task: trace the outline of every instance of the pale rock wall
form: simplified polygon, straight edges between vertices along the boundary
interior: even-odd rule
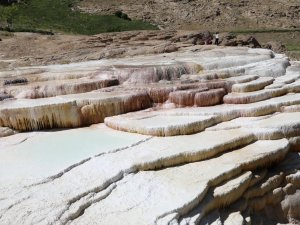
[[[200,92],[205,92],[209,89],[194,89],[192,90],[188,90],[171,92],[169,95],[169,99],[171,102],[180,106],[194,106],[195,104],[195,95]]]
[[[34,100],[27,99],[19,100],[9,100],[3,103],[0,108],[0,122],[1,126],[6,126],[14,129],[23,131],[34,130],[39,130],[53,128],[70,128],[79,127],[95,123],[103,122],[105,117],[147,108],[151,106],[151,101],[147,94],[143,92],[139,92],[134,94],[130,94],[120,93],[114,96],[108,95],[104,93],[100,94],[95,93],[87,95],[83,94],[79,97],[70,95],[63,98],[54,97],[54,98]]]
[[[1,126],[5,126],[19,130],[27,131],[30,130],[40,130],[44,129],[62,127],[62,128],[73,127],[77,127],[81,125],[80,116],[80,112],[76,106],[76,102],[72,101],[62,101],[59,103],[38,105],[34,106],[31,101],[25,101],[24,103],[32,106],[2,108],[0,111],[0,122]],[[5,103],[9,104],[9,101]],[[63,114],[60,112],[64,112]]]
[[[223,89],[222,88],[218,89],[213,89],[206,92],[200,93],[196,93],[195,98],[195,105],[200,107],[203,106],[211,106],[219,104],[223,102],[223,97],[226,93],[227,92]]]
[[[116,85],[118,85],[118,80],[114,79],[110,80],[104,80],[82,81],[74,83],[75,82],[69,81],[65,82],[65,84],[60,84],[38,85],[31,87],[27,88],[24,90],[20,90],[9,92],[16,98],[29,98],[33,99],[38,98],[42,98],[53,97],[59,95],[63,95],[81,93],[89,92],[95,90]]]

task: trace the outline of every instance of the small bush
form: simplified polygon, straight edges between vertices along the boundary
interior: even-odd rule
[[[0,0],[0,5],[10,5],[14,3],[15,2],[17,1],[7,0]]]
[[[121,18],[123,14],[122,11],[116,11],[114,15],[117,17]]]
[[[127,14],[123,13],[122,17],[121,18],[125,20],[131,21],[131,20],[128,16]]]
[[[131,20],[126,13],[124,13],[121,11],[116,11],[114,15],[119,18],[126,20],[131,21]]]

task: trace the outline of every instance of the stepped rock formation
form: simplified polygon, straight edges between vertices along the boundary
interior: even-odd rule
[[[300,62],[291,62],[284,54],[276,54],[270,50],[239,47],[213,47],[201,48],[188,45],[175,52],[143,55],[59,65],[22,67],[0,71],[0,99],[0,224],[110,224],[119,225],[214,224],[300,224]]]

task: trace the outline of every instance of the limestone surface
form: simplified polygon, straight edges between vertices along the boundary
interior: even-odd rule
[[[211,47],[204,50],[190,45],[180,47],[177,52],[152,54],[58,65],[23,67],[0,71],[0,97],[0,120],[0,225],[18,224],[33,225],[63,224],[136,225],[253,224],[300,224],[299,204],[300,200],[300,68],[298,62],[290,62],[286,56],[263,49],[250,49],[242,47]]]

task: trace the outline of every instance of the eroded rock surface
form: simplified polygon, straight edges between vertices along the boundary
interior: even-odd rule
[[[220,29],[225,29],[229,30],[244,27],[256,29],[261,28],[278,28],[299,27],[299,1],[295,0],[290,0],[286,3],[281,0],[271,0],[267,2],[262,2],[257,0],[249,1],[220,1],[198,0],[189,1],[167,0],[164,5],[160,0],[154,0],[150,2],[143,0],[138,2],[131,0],[113,0],[107,1],[88,0],[79,3],[78,8],[91,13],[99,13],[112,14],[119,10],[127,14],[131,18],[144,20],[158,24],[167,27],[176,29],[193,27],[197,29],[211,28]]]
[[[298,62],[290,62],[285,55],[275,54],[271,50],[223,47],[202,49],[186,46],[175,52],[60,65],[25,67],[0,72],[0,93],[7,95],[0,102],[0,224],[112,224],[116,225],[181,224],[297,224],[300,220],[299,204],[300,180],[300,67]],[[26,79],[26,83],[4,83],[8,78],[12,80]]]

